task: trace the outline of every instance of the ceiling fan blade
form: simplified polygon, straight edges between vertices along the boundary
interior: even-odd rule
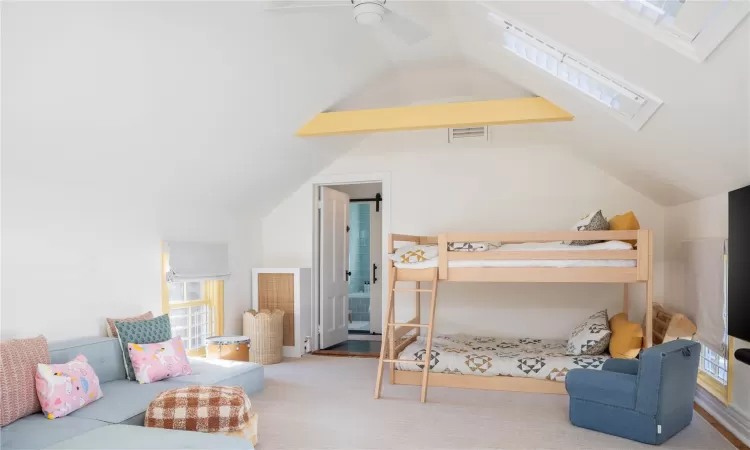
[[[394,34],[410,45],[415,44],[425,39],[431,35],[429,31],[420,25],[405,17],[394,12],[386,8],[386,14],[383,20],[382,24]]]

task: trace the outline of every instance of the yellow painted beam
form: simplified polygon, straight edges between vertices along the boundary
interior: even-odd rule
[[[541,97],[524,98],[413,106],[363,110],[328,112],[320,113],[296,132],[297,136],[306,137],[414,130],[438,128],[452,128],[496,125],[567,121],[573,120],[573,115]]]

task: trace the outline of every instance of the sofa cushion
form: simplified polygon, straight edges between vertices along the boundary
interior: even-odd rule
[[[153,319],[130,322],[115,322],[115,326],[117,330],[123,357],[123,361],[126,369],[127,379],[135,381],[135,374],[127,347],[127,343],[146,344],[164,342],[172,338],[170,319],[168,315],[164,314]]]
[[[0,446],[3,450],[42,449],[59,442],[76,436],[97,428],[104,427],[107,423],[92,419],[72,417],[64,417],[50,421],[40,413],[27,416],[4,427],[0,432]]]
[[[122,355],[118,338],[90,337],[50,343],[50,359],[53,364],[62,364],[72,360],[81,353],[85,356],[99,378],[101,384],[126,378]]]
[[[101,399],[84,407],[72,413],[71,417],[94,419],[113,424],[123,423],[137,425],[142,425],[146,410],[150,402],[160,393],[167,390],[185,386],[181,384],[176,384],[170,380],[161,381],[149,384],[139,384],[123,380],[118,380],[100,385],[104,395]]]
[[[568,372],[565,382],[566,389],[570,398],[615,406],[619,408],[631,409],[635,407],[637,387],[636,376],[622,373],[605,371],[597,371],[582,369],[573,369]]]
[[[170,380],[171,383],[179,383],[183,386],[188,385],[212,385],[239,386],[243,388],[248,395],[257,392],[262,391],[264,386],[264,371],[262,365],[254,363],[227,360],[196,358],[189,358],[192,369],[192,375],[183,376]]]
[[[71,449],[84,450],[99,450],[105,448],[131,449],[135,450],[150,449],[241,449],[253,450],[253,445],[248,441],[240,438],[196,432],[143,427],[126,425],[110,425],[77,436],[48,447],[51,450],[67,450]]]
[[[50,419],[59,418],[69,414],[102,397],[99,380],[93,368],[89,365],[85,356],[81,354],[66,364],[39,364],[37,369],[36,378],[37,393],[42,406],[43,413]]]
[[[131,343],[127,344],[129,356],[134,369],[136,380],[142,384],[146,384],[166,379],[193,374],[183,343],[182,337],[178,336],[164,342],[148,344],[137,344]]]
[[[0,425],[3,426],[26,416],[41,411],[41,406],[36,394],[34,374],[35,375],[38,363],[48,364],[50,359],[47,342],[43,335],[28,339],[16,339],[0,342]]]
[[[115,326],[115,322],[133,322],[137,321],[153,319],[153,312],[149,311],[145,313],[138,316],[117,319],[113,318],[106,318],[106,325],[107,335],[110,337],[118,338],[117,330]]]

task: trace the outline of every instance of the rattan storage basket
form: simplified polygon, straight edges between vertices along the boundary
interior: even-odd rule
[[[243,335],[250,337],[251,342],[250,361],[261,364],[274,364],[282,361],[283,338],[283,323],[284,311],[277,309],[273,311],[265,310],[258,312],[254,310],[249,310],[243,314]]]

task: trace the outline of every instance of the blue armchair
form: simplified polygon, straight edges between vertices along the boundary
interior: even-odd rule
[[[566,388],[570,398],[569,414],[571,423],[577,426],[602,432],[649,444],[661,444],[691,423],[693,415],[693,407],[701,347],[699,343],[686,340],[678,340],[643,350],[639,360],[610,359],[605,362],[601,371],[578,369],[570,370],[566,378]]]

